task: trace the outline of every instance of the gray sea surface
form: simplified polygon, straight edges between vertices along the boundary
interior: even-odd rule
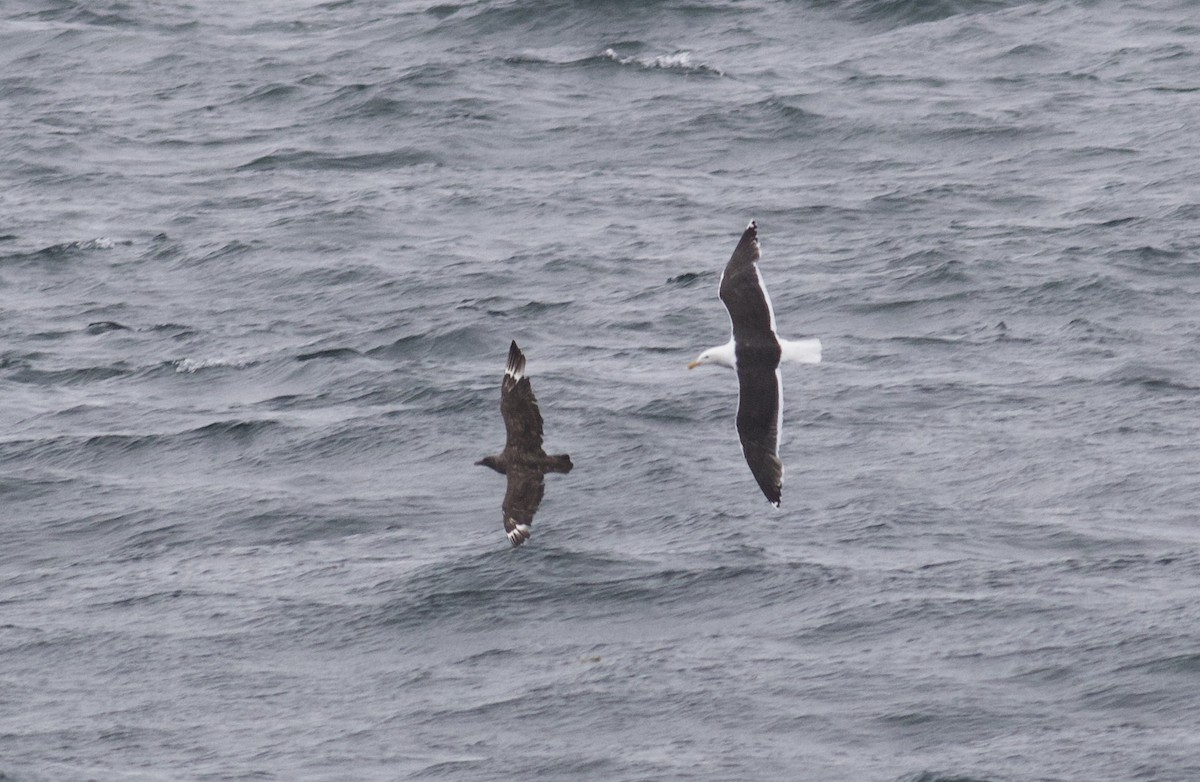
[[[1195,782],[1200,773],[1200,17],[1194,2],[959,0],[333,0],[6,0],[0,21],[0,780],[844,780],[848,782]],[[755,218],[781,335],[822,338],[824,363],[784,367],[783,506],[770,508],[746,468],[734,430],[737,378],[722,368],[685,369],[690,358],[729,337],[716,283],[743,227]],[[510,339],[524,348],[550,451],[571,453],[574,472],[550,477],[529,544],[510,549],[501,522],[504,479],[472,463],[504,443],[498,388]]]

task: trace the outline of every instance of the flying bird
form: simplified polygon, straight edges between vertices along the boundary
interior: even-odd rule
[[[519,546],[531,537],[533,518],[544,496],[544,475],[549,472],[569,473],[574,466],[568,454],[548,455],[543,450],[543,419],[529,380],[524,374],[526,358],[513,340],[510,348],[501,386],[501,412],[507,432],[505,448],[499,454],[485,457],[475,464],[485,466],[507,476],[507,489],[502,505],[505,531],[513,547]]]
[[[744,457],[763,494],[777,508],[780,504],[784,470],[778,452],[782,423],[782,385],[779,362],[819,363],[821,359],[821,341],[815,338],[791,341],[777,337],[775,317],[770,299],[758,268],[760,253],[756,222],[752,220],[746,228],[721,277],[718,293],[728,312],[732,327],[732,336],[728,343],[705,350],[688,365],[689,370],[708,363],[735,369],[739,383],[739,401],[736,425]]]

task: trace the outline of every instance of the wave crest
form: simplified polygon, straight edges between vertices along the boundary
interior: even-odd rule
[[[220,367],[238,369],[243,369],[250,365],[250,361],[239,359],[198,359],[184,358],[172,362],[176,372],[186,374],[193,374],[202,370]]]
[[[690,51],[679,51],[669,55],[661,55],[651,58],[646,58],[631,56],[622,56],[612,48],[607,48],[601,53],[600,58],[624,65],[631,65],[650,70],[661,70],[708,75],[720,77],[725,75],[723,71],[715,67],[700,63],[694,63]]]

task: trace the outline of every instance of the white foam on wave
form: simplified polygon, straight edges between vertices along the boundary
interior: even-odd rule
[[[99,237],[87,240],[78,240],[60,243],[43,248],[42,252],[46,252],[50,253],[79,250],[110,250],[117,246],[117,242],[107,237]],[[132,244],[132,242],[126,241],[120,243],[126,245]]]
[[[654,69],[701,73],[723,76],[724,74],[720,69],[702,64],[693,63],[691,53],[687,51],[681,51],[668,55],[660,55],[650,59],[635,57],[621,57],[612,47],[604,50],[601,56],[622,65],[634,65],[648,69]]]
[[[80,249],[94,249],[105,250],[112,249],[117,245],[114,241],[106,237],[98,237],[87,241],[71,243]]]
[[[183,358],[173,362],[176,372],[191,374],[206,369],[220,367],[226,367],[238,369],[246,368],[249,362],[237,359],[203,359],[197,360],[189,358]]]

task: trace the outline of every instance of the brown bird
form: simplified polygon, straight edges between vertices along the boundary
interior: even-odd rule
[[[501,413],[505,423],[507,435],[504,450],[499,454],[485,457],[477,462],[507,476],[507,489],[502,505],[505,531],[512,546],[519,546],[531,537],[533,518],[544,496],[544,475],[549,472],[569,473],[574,466],[568,454],[548,455],[543,450],[543,420],[529,380],[524,374],[526,358],[513,340],[501,386]]]

